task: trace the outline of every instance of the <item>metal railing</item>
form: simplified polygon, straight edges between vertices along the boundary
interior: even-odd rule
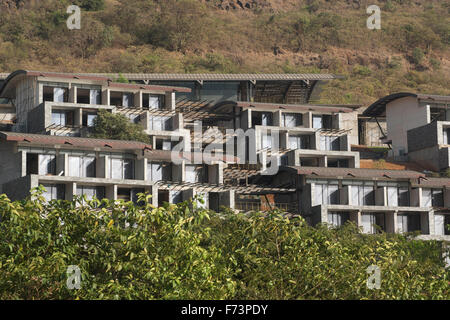
[[[235,204],[235,208],[236,210],[249,212],[247,211],[263,211],[261,212],[275,210],[277,209],[288,212],[296,212],[298,207],[297,203],[293,202],[289,203],[274,203],[268,204],[270,203],[253,202],[237,201]]]

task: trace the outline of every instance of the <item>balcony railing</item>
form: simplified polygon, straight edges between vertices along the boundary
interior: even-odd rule
[[[259,211],[264,212],[278,209],[283,211],[290,212],[297,212],[297,207],[298,209],[297,203],[293,202],[287,203],[273,203],[271,204],[267,203],[239,201],[235,203],[235,209],[246,212],[253,211]]]

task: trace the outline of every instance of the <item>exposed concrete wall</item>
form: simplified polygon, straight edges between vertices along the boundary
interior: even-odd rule
[[[408,150],[407,131],[411,129],[425,125],[429,123],[430,115],[430,110],[429,106],[420,106],[417,99],[413,97],[403,97],[405,98],[398,99],[391,102],[386,105],[386,113],[388,137],[392,141],[392,145],[394,156],[398,156],[400,155],[399,151],[403,149],[407,154]]]
[[[412,129],[407,131],[407,137],[408,149],[409,153],[415,151],[432,147],[438,145],[438,122],[435,121],[427,125]]]
[[[29,193],[32,188],[37,187],[37,180],[32,176],[25,176],[9,182],[2,185],[2,193],[5,193],[12,201],[21,200],[27,197]]]
[[[0,145],[0,185],[19,178],[23,176],[23,168],[24,160],[26,164],[26,157],[24,157],[22,152],[16,152],[14,144],[7,142],[2,142]]]
[[[39,86],[36,77],[26,77],[17,84],[16,91],[16,99],[15,103],[16,107],[16,114],[18,121],[18,126],[26,130],[28,122],[28,112],[30,111],[40,103],[39,101],[42,99],[42,91],[38,89],[43,86]]]
[[[32,133],[39,133],[44,131],[46,126],[45,107],[45,103],[41,104],[35,108],[28,112],[27,119],[27,132]]]
[[[413,161],[426,168],[433,171],[439,171],[441,166],[440,161],[440,152],[438,146],[428,148],[410,152],[408,154],[409,161]]]
[[[349,145],[355,145],[359,144],[358,123],[358,113],[356,112],[353,112],[349,113],[340,113],[339,116],[339,128],[337,129],[349,130],[348,135],[348,141]]]

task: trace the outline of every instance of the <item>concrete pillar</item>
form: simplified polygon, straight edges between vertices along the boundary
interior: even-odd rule
[[[217,184],[215,185],[223,184],[223,166],[224,166],[222,162],[217,163],[219,164],[209,165],[207,166],[208,172],[208,179],[210,184]]]
[[[281,126],[282,112],[283,111],[279,110],[273,113],[273,125],[276,126]]]
[[[280,132],[280,149],[288,149],[289,147],[289,133],[287,132]]]
[[[386,223],[386,232],[389,233],[395,233],[395,231],[397,228],[397,212],[387,212],[385,213]]]
[[[252,115],[251,114],[251,110],[247,109],[248,110],[244,110],[241,115],[241,129],[246,130],[252,127],[252,123],[251,119]]]
[[[321,210],[321,218],[319,223],[327,223],[328,221],[328,208],[327,210],[326,206],[322,205],[320,206]]]
[[[107,187],[106,185],[105,196],[106,198],[112,200],[117,200],[117,185],[108,185]]]
[[[359,211],[352,211],[354,212],[350,212],[349,217],[350,215],[350,220],[355,223],[356,226],[360,227],[362,226],[361,219],[361,212]]]
[[[341,187],[339,194],[340,198],[340,204],[343,205],[356,205],[352,203],[351,202],[351,198],[352,200],[351,194],[353,190],[352,191],[352,186],[348,185]]]
[[[61,171],[62,172],[62,176],[68,176],[69,172],[69,163],[68,154],[64,153],[58,153],[56,157],[56,175],[60,175]]]
[[[434,213],[433,209],[428,212],[422,212],[420,213],[421,221],[421,233],[424,234],[434,235],[435,233],[435,228]]]
[[[450,208],[450,189],[448,188],[444,188],[444,207],[449,208]]]
[[[83,119],[82,115],[83,109],[81,108],[79,108],[74,111],[74,126],[77,127],[82,127],[82,119]]]
[[[72,85],[69,88],[69,102],[72,103],[77,103],[77,87]]]
[[[182,113],[176,113],[176,114],[172,119],[172,129],[175,130],[183,129],[184,126],[183,115]]]
[[[411,189],[410,195],[410,203],[412,207],[422,207],[422,188],[413,188],[415,189]]]
[[[235,190],[229,190],[227,191],[221,192],[219,198],[219,207],[222,206],[229,207],[227,208],[235,209]]]
[[[143,159],[138,159],[134,162],[136,163],[135,168],[136,172],[135,176],[136,180],[146,180],[147,178],[147,159],[145,158],[141,158]]]
[[[151,188],[152,195],[151,202],[153,206],[158,207],[158,187],[154,185]]]
[[[318,160],[319,167],[326,167],[328,166],[327,161],[328,163],[328,159],[327,156],[322,156],[324,157],[320,157]]]
[[[392,226],[394,230],[393,233],[398,233],[398,211],[394,211],[392,215],[393,226]]]
[[[177,165],[178,164],[172,164],[172,178],[174,182],[184,182],[186,181],[185,168],[185,161],[182,161],[182,163]]]
[[[77,183],[73,182],[70,182],[66,184],[65,189],[65,200],[72,201],[74,196],[76,195],[77,189]]]
[[[23,177],[27,175],[27,160],[26,162],[27,156],[27,152],[25,151],[19,151],[19,156],[21,163],[21,177]]]
[[[165,104],[166,104],[165,108],[168,110],[173,110],[173,112],[176,108],[176,97],[175,92],[167,92],[165,95]]]
[[[137,91],[139,92],[134,93],[134,107],[141,109],[143,108],[143,98],[142,91]]]
[[[304,115],[305,117],[305,121],[304,121],[306,129],[307,128],[313,128],[312,112],[308,112]]]
[[[384,187],[380,187],[375,190],[375,204],[378,206],[386,206],[387,201],[386,200],[386,187],[382,186]]]
[[[110,178],[110,165],[109,156],[107,155],[102,155],[97,158],[96,165],[96,174],[98,178]]]
[[[102,104],[105,105],[110,105],[110,89],[106,88],[104,89],[102,89]]]

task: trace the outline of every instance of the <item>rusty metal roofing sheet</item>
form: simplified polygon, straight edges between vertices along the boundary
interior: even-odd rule
[[[46,135],[12,132],[0,132],[0,139],[7,141],[12,141],[20,143],[26,143],[30,145],[47,145],[51,146],[60,145],[91,149],[98,148],[113,150],[142,150],[151,149],[150,145],[142,142],[134,141],[86,138],[62,136]]]
[[[425,178],[425,174],[420,172],[408,170],[391,170],[375,169],[353,168],[312,167],[299,167],[291,166],[291,168],[296,170],[298,174],[310,176],[314,175],[320,177],[342,177],[369,178],[409,179]]]

